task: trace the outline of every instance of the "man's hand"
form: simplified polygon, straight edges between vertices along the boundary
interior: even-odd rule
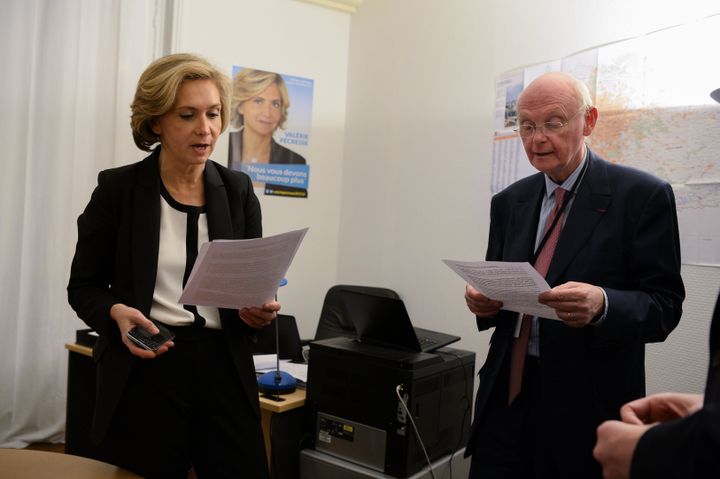
[[[597,442],[593,451],[594,458],[602,465],[604,479],[624,479],[629,478],[632,458],[635,449],[640,438],[651,426],[643,425],[633,425],[613,420],[603,422],[597,429]]]
[[[630,424],[649,424],[659,422],[663,422],[688,416],[696,412],[703,407],[703,395],[699,394],[675,393],[659,393],[646,397],[637,399],[622,406],[620,410],[621,417],[624,422]]]
[[[466,303],[470,311],[477,316],[482,317],[491,317],[497,314],[504,304],[500,301],[496,301],[486,297],[467,283],[465,297]]]
[[[135,327],[140,327],[146,330],[153,335],[159,333],[159,329],[137,309],[129,307],[121,303],[117,303],[111,307],[110,314],[111,318],[117,323],[120,333],[122,341],[131,353],[136,356],[145,359],[152,359],[168,351],[175,344],[171,341],[166,342],[157,351],[149,351],[138,346],[131,340],[127,337],[127,333]]]
[[[598,287],[590,284],[577,282],[567,282],[540,294],[538,298],[539,302],[556,310],[559,318],[567,325],[573,327],[582,327],[586,325],[595,317],[602,314],[604,310],[604,296],[602,290]]]
[[[272,301],[262,305],[261,307],[241,308],[238,313],[240,318],[251,327],[255,329],[259,329],[267,326],[277,318],[277,313],[281,308],[280,302]]]

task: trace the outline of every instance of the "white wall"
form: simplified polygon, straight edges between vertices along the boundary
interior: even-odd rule
[[[288,285],[278,292],[285,313],[296,315],[303,338],[313,337],[325,291],[335,283],[340,209],[341,173],[345,124],[345,107],[350,16],[345,13],[289,0],[176,0],[178,23],[176,27],[173,51],[186,51],[201,54],[230,74],[233,65],[240,65],[314,79],[313,120],[309,151],[306,157],[310,166],[309,198],[305,199],[263,196],[262,191],[257,191],[262,205],[264,236],[304,227],[310,228],[288,274]],[[218,141],[213,159],[225,165],[227,157],[227,132]]]
[[[605,2],[560,0],[503,2],[468,0],[365,0],[353,15],[289,0],[175,0],[178,16],[173,51],[193,51],[204,55],[229,72],[232,65],[241,64],[315,79],[313,126],[310,155],[311,174],[309,199],[261,197],[266,235],[309,225],[310,230],[288,275],[290,284],[279,292],[285,311],[297,317],[304,338],[313,334],[325,291],[335,283],[370,284],[394,288],[402,295],[416,325],[443,329],[463,336],[459,347],[478,352],[478,367],[484,359],[490,332],[478,333],[462,301],[463,283],[439,261],[443,258],[479,259],[484,256],[488,226],[489,188],[494,80],[501,72],[697,19],[720,11],[714,0],[681,4],[668,1],[614,0]],[[684,266],[683,272],[689,292],[682,323],[666,343],[648,347],[648,384],[651,391],[666,389],[702,391],[706,360],[708,319],[720,281],[719,269]],[[214,156],[222,162],[227,143],[224,135]]]
[[[483,259],[487,243],[492,123],[495,77],[505,71],[530,64],[556,59],[578,51],[653,31],[720,12],[716,1],[691,2],[628,0],[517,0],[513,2],[465,0],[365,0],[351,21],[345,147],[337,282],[376,284],[393,288],[401,294],[416,325],[447,330],[464,337],[458,347],[477,351],[479,366],[485,359],[490,332],[478,333],[463,301],[463,283],[439,259]],[[694,391],[703,390],[707,360],[707,336],[710,313],[720,285],[719,269],[683,266],[688,294],[682,323],[665,343],[648,347],[648,387],[650,392],[668,389]]]

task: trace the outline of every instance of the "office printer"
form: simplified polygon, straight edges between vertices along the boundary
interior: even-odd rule
[[[400,401],[401,397],[410,411],[431,462],[464,447],[468,437],[471,417],[475,353],[446,347],[427,353],[408,352],[359,342],[354,339],[339,337],[312,342],[310,348],[306,405],[310,408],[315,427],[314,446],[316,450],[392,476],[408,477],[426,466],[426,459],[410,420]]]

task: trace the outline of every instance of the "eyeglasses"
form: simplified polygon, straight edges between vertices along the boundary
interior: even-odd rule
[[[559,135],[568,124],[575,118],[582,113],[586,113],[586,109],[582,109],[570,118],[564,121],[553,121],[545,122],[539,125],[535,125],[530,123],[522,123],[517,129],[513,130],[518,133],[521,138],[525,139],[532,138],[538,130],[539,131],[546,135]]]

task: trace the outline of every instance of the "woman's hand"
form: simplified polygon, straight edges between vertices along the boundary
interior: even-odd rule
[[[121,339],[130,352],[134,355],[144,359],[152,359],[168,351],[170,347],[175,346],[171,340],[165,343],[156,351],[150,351],[139,347],[131,340],[127,337],[127,333],[136,326],[145,329],[151,334],[155,334],[159,333],[159,329],[137,309],[129,307],[123,304],[117,303],[111,307],[110,314],[111,318],[116,322],[120,331]]]
[[[240,318],[251,327],[255,329],[259,329],[267,326],[277,318],[277,312],[281,309],[281,305],[276,301],[272,301],[262,305],[261,307],[241,308],[238,313]]]

